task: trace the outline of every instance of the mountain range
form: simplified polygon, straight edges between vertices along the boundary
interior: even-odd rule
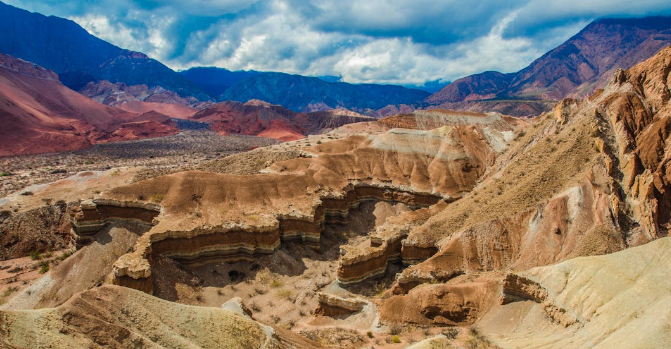
[[[647,59],[664,47],[671,45],[671,17],[648,17],[624,19],[602,19],[594,21],[574,36],[556,48],[534,61],[527,67],[517,72],[507,74],[491,71],[465,77],[457,80],[425,99],[426,103],[443,107],[453,107],[478,111],[495,109],[511,115],[532,116],[549,109],[552,105],[544,101],[555,101],[567,97],[585,97],[597,88],[602,87],[617,69],[627,69]]]
[[[235,71],[214,67],[195,67],[178,73],[142,53],[125,50],[93,36],[74,22],[66,19],[29,12],[0,2],[0,30],[6,34],[0,37],[0,52],[35,63],[56,72],[64,85],[104,103],[120,104],[118,100],[92,95],[91,91],[105,90],[113,83],[126,91],[162,91],[159,98],[164,103],[179,104],[200,110],[214,103],[229,100],[244,102],[256,99],[283,106],[298,113],[343,108],[374,116],[387,116],[398,112],[433,108],[479,111],[495,111],[514,116],[534,116],[551,109],[553,103],[562,98],[586,96],[605,83],[608,77],[618,68],[626,69],[644,60],[671,43],[671,17],[652,17],[633,19],[601,19],[593,22],[564,43],[515,73],[485,72],[458,79],[432,94],[422,90],[390,85],[340,83],[337,77],[318,78],[274,72]],[[155,93],[126,94],[127,110],[142,111],[153,106],[158,108]],[[174,92],[169,98],[165,91]],[[435,81],[426,86],[435,87]]]
[[[130,85],[144,84],[152,86],[160,86],[173,91],[184,97],[192,96],[200,100],[208,100],[212,98],[189,80],[156,60],[150,58],[144,54],[119,48],[90,34],[73,21],[53,16],[47,17],[37,13],[32,13],[0,2],[0,30],[3,34],[0,38],[0,52],[35,63],[57,73],[62,83],[74,90],[79,90],[91,81],[108,80],[112,82],[123,82]]]

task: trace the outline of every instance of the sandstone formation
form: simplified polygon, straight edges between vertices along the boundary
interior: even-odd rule
[[[431,297],[432,287],[416,285],[440,282],[451,288],[467,287],[476,276],[502,279],[507,270],[523,271],[533,267],[552,264],[581,256],[606,254],[645,243],[667,235],[668,206],[664,143],[668,134],[664,131],[669,109],[669,72],[671,68],[671,47],[625,72],[618,72],[607,88],[584,101],[565,100],[536,124],[508,151],[500,157],[473,191],[440,212],[412,227],[402,245],[401,256],[407,251],[432,249],[435,253],[427,259],[404,270],[396,280],[392,292],[419,299]],[[525,273],[508,275],[503,281],[504,303],[525,299],[544,303],[553,293]],[[569,326],[581,320],[564,307],[552,306],[553,321]],[[473,306],[461,306],[465,310]]]
[[[214,258],[229,260],[247,259],[256,254],[273,252],[282,241],[298,240],[316,249],[320,247],[320,234],[325,223],[346,223],[349,210],[365,200],[378,200],[403,203],[413,208],[427,207],[442,201],[452,201],[469,191],[513,134],[517,124],[495,115],[490,115],[465,124],[462,119],[445,118],[443,127],[432,131],[394,130],[374,137],[354,136],[321,144],[307,149],[305,157],[273,164],[262,174],[250,176],[223,175],[203,172],[185,172],[152,179],[112,190],[106,198],[83,204],[74,222],[74,230],[85,235],[116,219],[137,220],[154,225],[149,232],[140,237],[133,252],[120,258],[115,264],[115,283],[152,292],[151,265],[153,256],[166,256],[185,262],[200,262]],[[341,283],[376,275],[375,271],[354,264],[350,271],[342,271]],[[400,239],[396,236],[383,258],[376,262],[382,267],[400,251]],[[149,200],[159,203],[160,209],[140,202]],[[353,264],[345,262],[350,256],[342,254],[343,268]]]
[[[485,316],[479,325],[496,344],[504,348],[537,348],[541,342],[545,348],[654,348],[662,347],[671,340],[671,334],[668,328],[668,317],[671,312],[671,300],[668,292],[669,284],[668,270],[664,266],[670,262],[668,252],[671,247],[671,238],[666,237],[645,245],[603,256],[577,258],[552,266],[536,268],[508,275],[503,285],[503,294],[506,304]]]
[[[367,303],[365,300],[354,298],[345,298],[326,293],[318,293],[318,297],[319,305],[315,312],[320,315],[332,316],[355,313],[361,311]]]
[[[25,256],[35,251],[58,250],[70,246],[71,242],[70,232],[71,228],[68,211],[68,204],[63,201],[29,210],[25,212],[14,212],[7,210],[0,211],[0,260],[10,259]]]
[[[108,285],[78,294],[61,306],[42,310],[22,311],[0,310],[0,340],[2,344],[11,347],[39,348],[54,347],[85,348],[97,347],[114,348],[145,347],[178,348],[191,347],[217,348],[319,348],[319,344],[299,337],[289,332],[262,325],[250,318],[230,310],[208,307],[193,307],[166,301],[126,288]]]
[[[667,148],[671,94],[671,48],[665,48],[646,62],[616,73],[608,85],[585,100],[563,99],[551,111],[529,122],[496,114],[443,110],[417,111],[341,128],[337,131],[258,150],[228,160],[255,162],[236,170],[178,172],[145,180],[99,183],[94,196],[83,190],[53,199],[77,201],[70,211],[72,232],[80,250],[2,305],[0,334],[7,345],[34,347],[35,331],[57,344],[73,336],[75,345],[127,346],[137,344],[259,347],[265,345],[308,347],[316,344],[301,340],[279,326],[326,343],[352,347],[381,342],[383,332],[389,344],[414,341],[410,331],[429,339],[417,347],[456,345],[515,348],[662,347],[670,341],[667,269],[671,212]],[[306,132],[296,127],[309,117],[258,101],[218,104],[200,117],[237,133],[229,122],[240,109],[259,123],[257,131]],[[234,298],[220,308],[198,308],[166,303],[129,288],[191,305]],[[46,194],[43,188],[32,198],[11,198],[25,205],[17,214],[30,214]],[[246,326],[232,332],[212,326],[233,323]],[[205,331],[182,332],[189,320]],[[336,122],[317,124],[314,129],[336,127]],[[447,326],[472,327],[468,330],[448,330]],[[295,313],[310,320],[297,323]],[[96,319],[84,318],[86,312],[96,314]],[[357,116],[337,111],[345,119]],[[277,327],[257,324],[255,318]],[[293,317],[285,322],[276,314]]]

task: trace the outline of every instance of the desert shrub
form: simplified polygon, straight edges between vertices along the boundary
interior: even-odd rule
[[[285,289],[281,289],[277,291],[275,295],[279,298],[283,298],[288,300],[292,300],[294,294],[291,290]]]
[[[252,311],[257,312],[261,311],[261,308],[257,303],[253,302],[249,304],[249,307]]]
[[[451,327],[452,328],[448,328],[442,331],[442,334],[448,338],[449,339],[455,339],[459,333],[459,331],[457,328]]]
[[[49,263],[48,261],[42,261],[38,263],[39,269],[40,267],[39,272],[41,274],[43,274],[49,271],[50,268]]]
[[[402,331],[402,326],[398,324],[394,324],[390,326],[390,328],[389,333],[392,335],[397,335],[401,333]]]
[[[40,251],[34,251],[30,253],[30,258],[33,260],[41,260],[43,257]]]
[[[65,251],[67,252],[62,253],[57,259],[61,261],[65,260],[66,259],[73,254],[69,251]]]
[[[394,343],[401,343],[400,337],[397,335],[395,335],[391,337],[391,342]]]
[[[13,286],[6,289],[3,294],[3,297],[6,297],[17,291],[18,291],[18,287],[14,286]]]
[[[20,195],[27,196],[31,196],[35,194],[31,191],[25,191],[20,194]]]

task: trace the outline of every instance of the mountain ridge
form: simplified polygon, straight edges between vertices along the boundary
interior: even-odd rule
[[[671,17],[654,16],[639,18],[603,18],[592,22],[575,35],[554,49],[549,51],[524,68],[514,73],[485,72],[468,76],[457,80],[425,99],[425,103],[447,107],[456,107],[450,103],[461,103],[460,108],[481,110],[480,101],[525,100],[514,105],[509,111],[512,115],[529,116],[524,113],[538,108],[538,103],[533,101],[557,101],[566,97],[586,97],[598,87],[605,85],[616,69],[627,69],[647,59],[665,47],[671,45]],[[541,105],[540,110],[548,110]],[[520,109],[515,109],[518,104]]]
[[[201,100],[213,99],[189,80],[158,61],[150,58],[145,54],[120,48],[92,35],[76,23],[68,19],[34,13],[0,2],[0,31],[4,33],[0,38],[0,52],[36,63],[59,74],[62,83],[74,90],[78,90],[91,81],[108,80],[112,82],[123,82],[130,85],[145,84],[151,86],[160,86],[174,91],[183,97],[193,96]]]

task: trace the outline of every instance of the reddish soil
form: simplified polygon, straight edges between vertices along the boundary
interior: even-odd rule
[[[123,140],[161,136],[178,132],[175,124],[166,117],[156,113],[134,114],[100,104],[77,93],[62,85],[54,73],[33,64],[4,55],[0,55],[0,122],[3,126],[0,132],[0,156],[41,153],[81,149],[88,147],[93,143],[115,140]]]

